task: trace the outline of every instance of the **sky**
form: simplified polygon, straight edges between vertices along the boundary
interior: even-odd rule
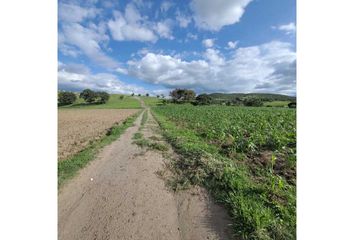
[[[199,93],[226,92],[248,93],[252,92],[296,95],[296,0],[181,0],[177,1],[167,0],[134,0],[130,1],[116,0],[59,0],[58,6],[58,90],[79,91],[88,88],[95,90],[126,94],[137,93],[154,95],[165,94],[176,88],[189,88]]]

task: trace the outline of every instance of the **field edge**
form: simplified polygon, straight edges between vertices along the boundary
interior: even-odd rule
[[[58,162],[57,176],[58,178],[58,188],[61,188],[65,182],[74,177],[80,169],[84,168],[87,164],[95,158],[100,149],[108,145],[119,138],[123,134],[127,128],[131,127],[136,119],[141,114],[143,110],[141,110],[136,113],[122,121],[121,123],[113,125],[103,137],[87,146],[79,152],[72,156],[67,159]]]

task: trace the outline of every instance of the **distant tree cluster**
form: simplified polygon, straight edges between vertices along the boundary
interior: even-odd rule
[[[63,91],[58,93],[58,105],[60,106],[73,104],[76,101],[77,97],[75,93],[71,92],[70,92]]]
[[[170,94],[173,103],[181,103],[192,102],[195,98],[196,94],[193,90],[185,89],[176,89],[172,91],[171,90]]]
[[[79,97],[85,100],[86,103],[97,103],[102,104],[106,103],[109,99],[110,95],[106,92],[100,91],[102,92],[95,92],[89,89],[85,89],[80,93]]]

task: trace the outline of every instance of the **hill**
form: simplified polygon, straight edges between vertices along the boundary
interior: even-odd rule
[[[236,98],[253,97],[259,98],[263,101],[296,101],[296,97],[292,96],[283,95],[279,94],[261,93],[210,93],[212,94],[207,94],[215,100],[231,100]]]

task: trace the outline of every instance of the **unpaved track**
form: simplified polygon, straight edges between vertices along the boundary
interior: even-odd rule
[[[59,240],[70,240],[83,239],[87,240],[120,239],[149,239],[153,240],[178,239],[192,240],[211,239],[229,239],[230,231],[228,226],[230,222],[224,210],[212,202],[204,190],[197,188],[176,194],[167,189],[164,181],[156,173],[164,168],[165,159],[162,154],[151,150],[144,150],[132,143],[132,137],[139,129],[142,117],[142,113],[135,122],[134,126],[130,128],[117,140],[103,149],[95,160],[85,168],[73,179],[60,189],[58,200],[58,230]],[[146,138],[156,134],[154,130],[159,127],[150,114],[148,120],[142,132]]]

